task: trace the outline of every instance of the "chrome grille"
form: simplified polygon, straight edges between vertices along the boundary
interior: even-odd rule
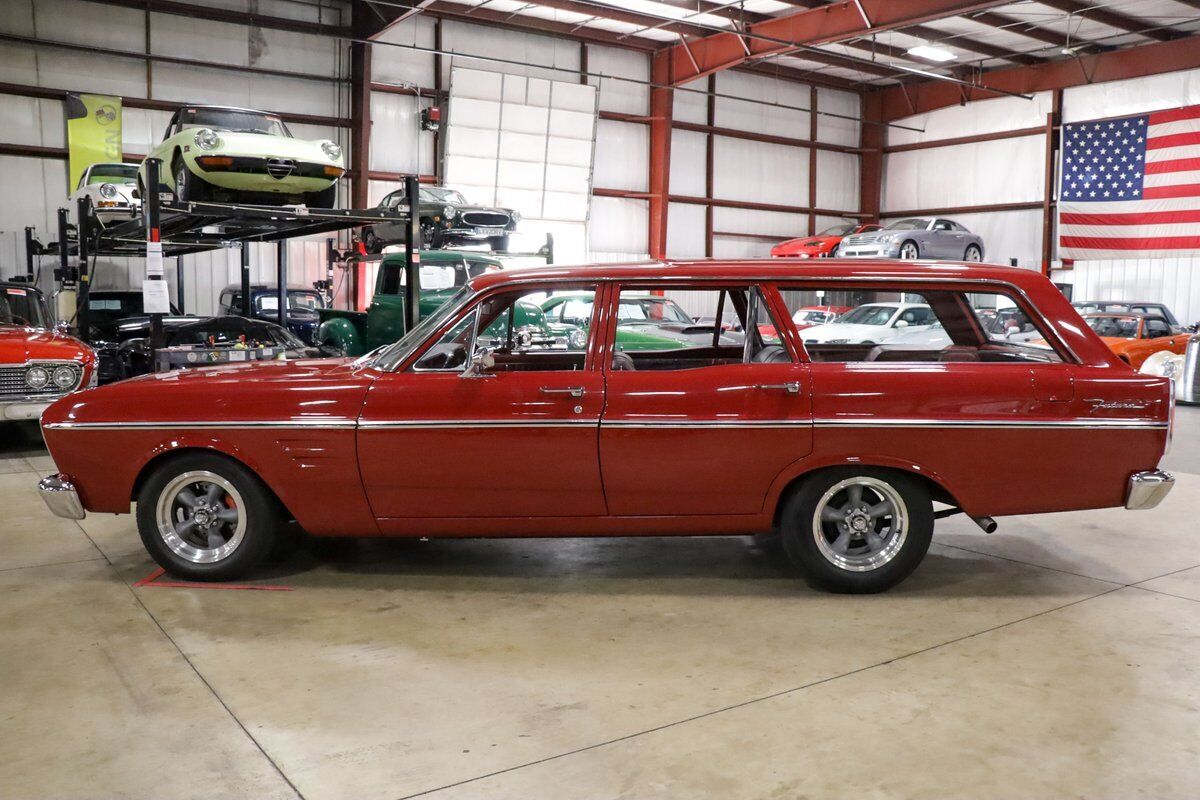
[[[473,226],[494,227],[499,227],[506,226],[509,221],[509,217],[506,213],[488,212],[464,212],[462,216],[462,222],[467,225]]]
[[[873,244],[877,243],[877,240],[869,236],[858,235],[846,237],[842,243],[850,245]]]
[[[276,179],[282,179],[287,177],[295,170],[295,164],[291,159],[272,158],[267,160],[267,171],[270,176]]]
[[[77,365],[60,362],[32,362],[31,364],[11,365],[0,365],[0,399],[7,399],[31,397],[56,397],[70,392],[78,388],[82,373]],[[65,390],[59,388],[51,382],[41,389],[36,390],[29,387],[25,378],[27,369],[34,364],[39,364],[52,373],[54,369],[60,366],[70,366],[75,374],[75,379],[71,387]]]

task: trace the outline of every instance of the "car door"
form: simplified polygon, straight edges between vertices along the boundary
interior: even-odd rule
[[[361,413],[358,437],[360,471],[371,506],[383,529],[388,530],[387,520],[567,517],[600,516],[606,512],[597,453],[597,429],[605,398],[604,377],[592,364],[590,346],[576,351],[504,324],[516,318],[515,304],[551,290],[535,286],[485,296],[465,306],[453,300],[413,331],[436,324],[427,341],[408,362],[382,373],[371,387]],[[496,362],[474,374],[464,373],[468,353],[485,354],[485,346],[500,344],[488,354]],[[595,286],[572,289],[597,291]]]
[[[956,251],[960,257],[962,252],[956,245],[956,234],[950,221],[943,219],[936,219],[932,225],[930,255],[935,258],[946,259],[955,257]]]
[[[656,350],[630,338],[627,351],[612,308],[601,359],[607,383],[607,401],[600,427],[600,456],[609,514],[621,516],[713,516],[760,513],[770,486],[779,474],[811,451],[812,435],[808,366],[797,359],[790,336],[787,344],[760,334],[760,326],[777,331],[792,322],[780,318],[771,288],[750,285],[681,287],[651,284],[623,285],[620,293],[664,292],[695,316],[715,316],[711,330],[692,339],[663,340]],[[720,334],[724,321],[739,320],[749,338],[745,344],[729,344],[730,338]],[[735,303],[730,299],[735,292],[745,299]]]

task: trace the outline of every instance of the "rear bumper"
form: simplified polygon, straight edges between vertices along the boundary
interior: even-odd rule
[[[1144,510],[1154,508],[1163,500],[1173,487],[1175,479],[1171,473],[1160,470],[1153,470],[1134,473],[1129,479],[1125,508],[1132,510]]]
[[[69,519],[80,520],[86,516],[74,484],[67,475],[59,473],[43,478],[38,485],[39,493],[51,512],[60,517]]]

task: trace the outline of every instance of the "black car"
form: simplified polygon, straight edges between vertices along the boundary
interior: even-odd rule
[[[91,289],[87,296],[88,338],[92,343],[111,342],[121,342],[117,328],[120,321],[133,317],[139,317],[145,315],[142,290],[138,289]],[[180,315],[179,309],[172,304],[170,314],[176,316]]]
[[[316,345],[316,332],[320,323],[319,310],[325,308],[327,304],[323,295],[311,288],[290,286],[287,290],[288,301],[287,328],[308,345]],[[278,288],[265,284],[251,284],[251,318],[279,324]],[[242,298],[242,288],[240,284],[232,284],[225,287],[219,295],[219,315],[241,315],[245,313]]]
[[[1121,313],[1138,314],[1148,317],[1156,317],[1165,321],[1175,334],[1184,329],[1166,304],[1156,302],[1140,301],[1124,301],[1094,300],[1092,301],[1075,301],[1071,303],[1080,314],[1101,313]]]
[[[245,344],[249,346],[284,348],[288,359],[322,357],[328,354],[323,349],[308,346],[289,331],[274,323],[228,315],[215,317],[168,317],[163,320],[164,346],[199,345],[215,346]],[[151,372],[154,368],[153,352],[150,346],[150,318],[142,317],[121,321],[121,332],[126,337],[116,350],[123,379]]]
[[[418,208],[423,248],[438,249],[447,245],[485,243],[494,251],[508,251],[509,239],[521,217],[516,210],[472,205],[457,191],[443,187],[420,187]],[[380,253],[385,245],[405,243],[407,233],[407,221],[399,218],[395,221],[368,226],[363,232],[363,244],[369,253]],[[406,191],[402,189],[388,194],[379,205],[380,209],[405,213],[407,209]]]

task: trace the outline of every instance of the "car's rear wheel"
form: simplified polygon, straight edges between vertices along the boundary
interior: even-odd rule
[[[364,247],[369,254],[377,254],[382,251],[384,244],[377,235],[372,228],[368,228],[364,231],[362,239]]]
[[[421,249],[440,249],[444,244],[444,238],[441,232],[436,228],[432,222],[424,220],[420,222],[421,244]]]
[[[902,259],[915,259],[919,257],[919,248],[916,243],[910,240],[904,242],[901,246],[899,253],[899,257]]]
[[[783,503],[780,530],[785,552],[812,583],[833,592],[870,593],[887,590],[908,576],[919,564],[928,550],[934,526],[932,502],[928,492],[918,480],[901,472],[865,467],[840,467],[821,471],[806,479]]]
[[[982,254],[980,248],[976,245],[972,244],[965,249],[964,260],[970,262],[978,262],[982,260]]]
[[[255,567],[272,548],[280,518],[278,501],[252,473],[240,464],[220,456],[207,454],[187,454],[166,461],[147,478],[137,498],[137,521],[140,535],[147,550],[158,564],[173,574],[190,580],[221,581],[240,577]]]

